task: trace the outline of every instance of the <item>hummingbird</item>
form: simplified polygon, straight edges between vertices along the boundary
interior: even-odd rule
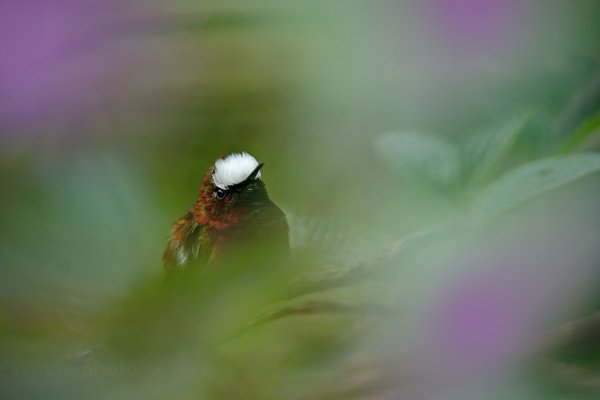
[[[244,251],[253,254],[251,250],[257,248],[271,258],[286,256],[289,252],[288,226],[286,216],[278,206],[270,200],[264,183],[261,178],[261,169],[264,164],[259,162],[251,155],[245,152],[228,154],[216,160],[204,175],[199,196],[193,206],[180,218],[172,226],[170,238],[163,256],[164,265],[167,271],[186,270],[200,268],[222,261],[235,254],[243,260]]]

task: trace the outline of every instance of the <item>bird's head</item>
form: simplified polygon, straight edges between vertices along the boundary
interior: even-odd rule
[[[193,210],[194,218],[201,224],[208,225],[214,229],[225,229],[242,222],[254,215],[258,215],[270,202],[265,186],[261,178],[260,170],[264,164],[259,164],[255,158],[247,153],[233,153],[219,159],[215,163],[205,174],[200,194]]]

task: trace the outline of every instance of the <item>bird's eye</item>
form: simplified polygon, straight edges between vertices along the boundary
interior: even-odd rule
[[[216,197],[219,199],[223,199],[225,197],[226,193],[223,189],[217,189],[215,193]]]

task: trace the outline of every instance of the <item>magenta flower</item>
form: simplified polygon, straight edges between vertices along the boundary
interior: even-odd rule
[[[523,12],[523,3],[513,0],[428,0],[429,9],[434,19],[435,26],[445,38],[462,47],[482,47],[502,45],[512,38],[515,30],[515,22],[520,18],[519,14]]]
[[[22,123],[27,123],[63,114],[69,116],[82,110],[110,78],[119,63],[111,49],[110,25],[119,14],[114,1],[99,0],[87,1],[63,0],[7,0],[0,3],[0,120]]]

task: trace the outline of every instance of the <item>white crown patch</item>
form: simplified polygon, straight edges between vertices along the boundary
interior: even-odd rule
[[[253,156],[245,152],[233,153],[215,162],[215,168],[212,177],[213,183],[218,187],[224,190],[228,189],[228,187],[238,184],[246,180],[259,164]],[[256,176],[257,179],[261,177],[260,170]]]

